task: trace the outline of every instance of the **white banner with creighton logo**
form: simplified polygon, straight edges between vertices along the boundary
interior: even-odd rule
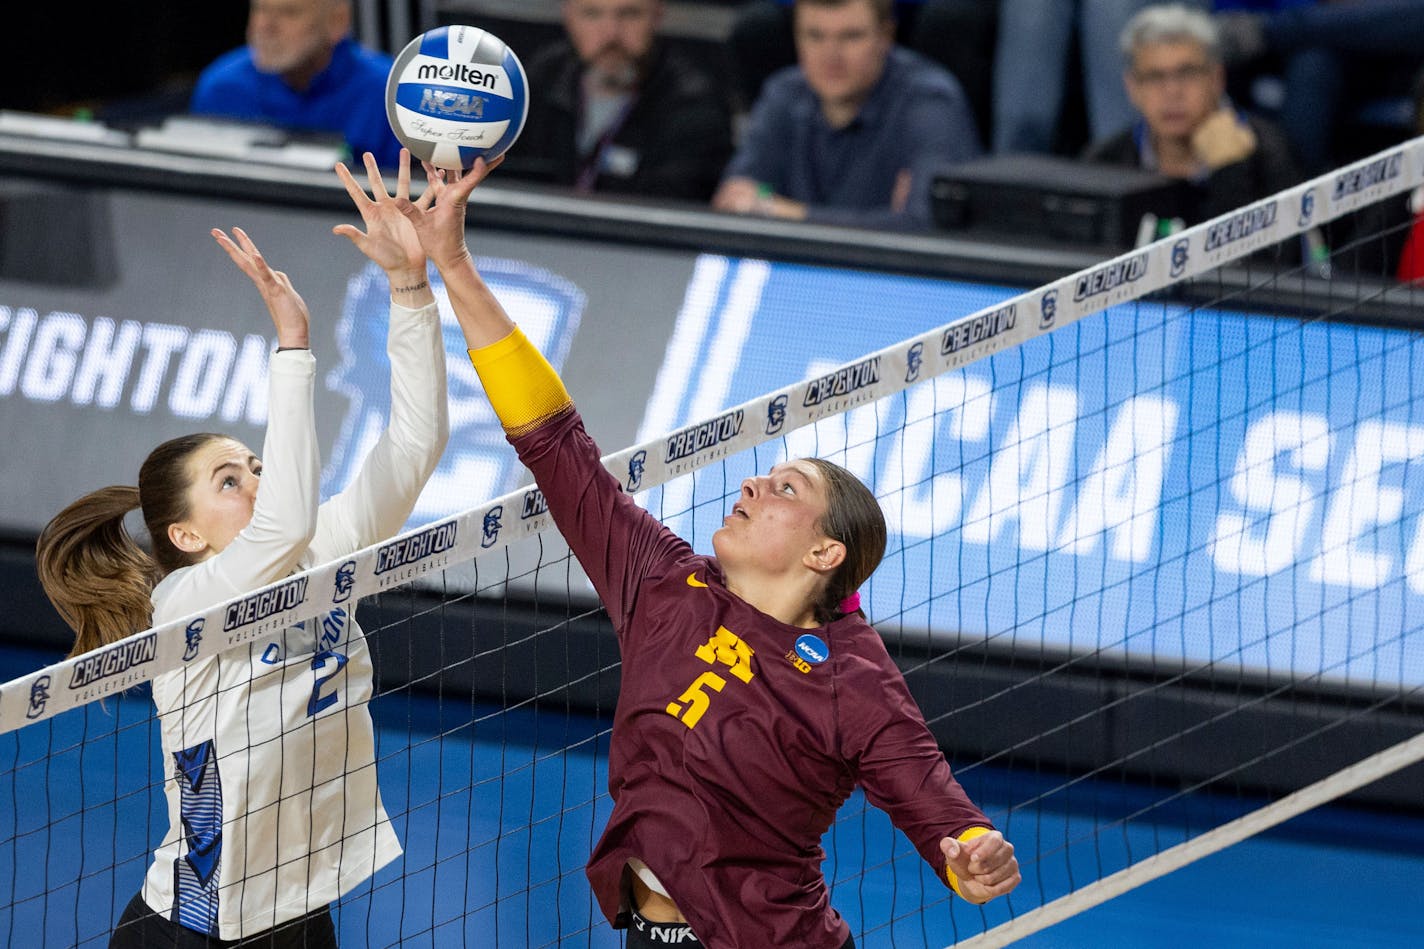
[[[641,491],[829,416],[897,393],[916,383],[985,358],[1128,299],[1134,299],[1238,259],[1389,196],[1424,185],[1424,139],[1417,139],[1277,195],[964,317],[943,326],[606,457],[603,464],[630,491]],[[272,633],[357,597],[373,594],[553,528],[538,489],[525,488],[202,612],[0,685],[0,734],[151,679],[154,675]]]

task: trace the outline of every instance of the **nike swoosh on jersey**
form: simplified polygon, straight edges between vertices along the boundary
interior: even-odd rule
[[[708,588],[707,584],[698,580],[694,572],[689,574],[686,579],[686,582],[688,586],[696,588]]]

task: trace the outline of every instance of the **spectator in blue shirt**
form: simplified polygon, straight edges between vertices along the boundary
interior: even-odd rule
[[[320,131],[341,133],[354,156],[370,151],[382,166],[396,167],[400,148],[386,117],[384,93],[392,58],[363,48],[350,37],[352,19],[351,0],[251,0],[246,45],[221,56],[201,73],[189,107],[192,113],[266,123],[292,131]]]
[[[892,0],[796,0],[794,25],[798,64],[772,75],[752,108],[741,145],[728,166],[712,203],[715,209],[798,220],[877,227],[929,227],[931,223],[929,188],[934,169],[981,154],[978,132],[961,87],[949,72],[920,55],[895,46]]]

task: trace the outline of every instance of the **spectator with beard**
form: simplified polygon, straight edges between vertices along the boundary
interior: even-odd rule
[[[393,61],[388,55],[363,48],[350,36],[352,17],[351,0],[251,0],[247,30],[247,45],[221,56],[201,73],[188,109],[193,113],[269,124],[291,131],[335,132],[342,134],[353,155],[371,152],[382,167],[396,167],[400,147],[390,128],[385,111],[385,83]]]
[[[719,84],[657,38],[664,10],[663,0],[562,0],[562,14],[567,37],[535,52],[526,65],[532,95],[526,127],[504,162],[502,174],[572,187],[579,192],[623,193],[703,201],[711,195],[731,151],[730,104]]]

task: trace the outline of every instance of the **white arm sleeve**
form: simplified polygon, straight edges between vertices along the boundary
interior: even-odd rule
[[[443,453],[448,437],[448,400],[443,332],[436,304],[412,310],[392,302],[387,346],[390,362],[391,416],[387,427],[364,460],[351,485],[321,505],[308,564],[327,562],[396,534],[404,524]]]
[[[320,470],[313,412],[315,360],[308,350],[290,350],[274,354],[270,360],[268,421],[262,453],[263,470],[251,521],[222,552],[197,564],[173,572],[158,585],[153,594],[154,625],[197,611],[287,576],[306,550],[315,529]]]

